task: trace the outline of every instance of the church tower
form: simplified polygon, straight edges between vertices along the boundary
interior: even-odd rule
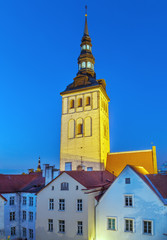
[[[106,84],[104,79],[96,79],[96,74],[94,70],[95,59],[92,53],[92,48],[91,39],[88,32],[87,17],[87,12],[85,18],[84,34],[81,41],[81,52],[78,58],[78,72],[73,82],[66,87],[65,91],[61,92],[62,100],[61,132],[60,162],[60,170],[76,170],[81,168],[87,170],[103,170],[106,165],[107,155],[110,151],[109,128],[109,117],[108,108],[109,98],[106,92]]]

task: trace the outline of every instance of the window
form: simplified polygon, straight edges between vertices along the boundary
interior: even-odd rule
[[[14,221],[15,219],[15,212],[10,212],[10,221]]]
[[[86,117],[84,121],[84,135],[87,136],[91,136],[92,134],[92,118],[90,117]]]
[[[133,232],[134,230],[134,220],[132,219],[125,219],[125,232]]]
[[[65,221],[63,220],[59,220],[59,232],[64,233],[65,231]]]
[[[27,229],[23,227],[22,230],[22,235],[25,239],[27,236]]]
[[[60,211],[64,211],[65,209],[65,199],[59,199],[59,209]]]
[[[82,49],[86,49],[86,45],[84,45],[83,44]]]
[[[144,220],[143,223],[143,234],[148,234],[152,235],[152,221]]]
[[[24,205],[26,205],[27,201],[27,197],[23,196],[22,203]]]
[[[54,199],[49,199],[49,210],[54,210]]]
[[[83,207],[82,199],[77,199],[77,211],[82,211]]]
[[[77,134],[83,134],[83,124],[81,123],[79,123],[77,127]]]
[[[16,227],[11,227],[11,236],[17,235],[16,234]]]
[[[33,206],[33,197],[29,197],[29,206]]]
[[[125,178],[125,184],[130,184],[130,178]]]
[[[125,207],[132,207],[133,205],[133,200],[131,195],[126,195],[124,196],[125,198]]]
[[[26,219],[26,211],[23,211],[22,214],[22,220],[25,221]]]
[[[78,101],[78,107],[82,107],[82,98],[79,98]]]
[[[48,230],[49,232],[53,232],[53,219],[48,219]]]
[[[33,239],[33,229],[29,229],[29,238],[32,239]]]
[[[29,212],[29,221],[33,221],[33,212]]]
[[[65,171],[71,171],[72,169],[72,163],[70,162],[66,162],[65,165]]]
[[[116,229],[116,218],[108,218],[107,221],[107,228],[108,230],[112,230],[115,231]]]
[[[70,109],[73,109],[74,107],[74,102],[73,98],[70,102]]]
[[[51,190],[53,191],[54,190],[54,186],[52,186]]]
[[[82,68],[86,68],[86,62],[82,62]]]
[[[90,97],[86,97],[86,106],[89,106],[90,104]]]
[[[91,62],[87,62],[87,68],[91,68]]]
[[[13,195],[12,197],[10,197],[9,205],[10,203],[10,205],[14,205],[15,199]]]
[[[83,233],[83,225],[82,221],[78,221],[77,224],[77,233],[78,235],[82,235]]]
[[[74,138],[75,136],[75,120],[74,119],[70,119],[68,123],[68,138]]]
[[[80,189],[79,188],[77,184],[76,186],[76,190]]]
[[[93,167],[87,167],[87,171],[93,171]]]
[[[61,190],[69,190],[69,183],[65,182],[61,183]]]

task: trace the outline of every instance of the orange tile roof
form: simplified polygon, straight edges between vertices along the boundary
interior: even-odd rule
[[[154,165],[156,164],[153,158],[153,150],[149,150],[135,151],[127,152],[109,153],[107,157],[107,159],[106,170],[112,173],[117,176],[121,173],[121,171],[127,166],[125,165],[139,166],[144,167],[148,172],[148,173],[152,174],[156,173],[156,170]]]

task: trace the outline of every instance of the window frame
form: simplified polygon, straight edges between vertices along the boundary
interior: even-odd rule
[[[54,198],[49,198],[49,202],[48,205],[49,203],[48,210],[54,210]]]
[[[11,196],[9,200],[9,205],[12,206],[10,205],[15,205],[15,197],[13,196]]]
[[[29,214],[29,221],[32,222],[33,220],[33,212],[31,211],[30,210],[28,216]]]
[[[83,221],[77,221],[77,235],[83,235]]]
[[[22,201],[22,205],[25,205],[23,206],[27,205],[27,197],[25,196],[23,196]]]
[[[67,182],[62,182],[60,186],[60,190],[63,191],[68,191],[69,189],[69,183]]]
[[[82,212],[83,210],[83,200],[81,199],[77,199],[77,212]]]
[[[53,232],[53,219],[48,219],[48,232]]]
[[[59,228],[59,233],[65,233],[65,220],[58,220],[59,225],[58,230]]]
[[[124,197],[124,207],[129,208],[133,208],[134,206],[134,196],[131,194],[125,194]],[[127,202],[126,204],[126,200],[127,198]]]
[[[148,235],[149,236],[153,235],[153,220],[151,220],[143,219],[142,222],[142,234],[144,235]],[[147,232],[144,232],[144,227],[145,229],[144,225],[144,222],[151,223],[151,233],[148,233],[148,224],[147,227]]]
[[[34,236],[33,229],[29,229],[29,239],[33,239]]]
[[[124,218],[124,232],[130,233],[134,233],[134,219],[132,218]],[[127,224],[126,226],[126,221],[130,222],[128,224],[128,231],[126,228]],[[129,229],[131,228],[130,224],[132,221],[132,231]]]
[[[107,217],[107,230],[113,231],[117,231],[117,219],[118,218],[114,217],[110,216],[112,217]],[[112,228],[112,220],[114,220],[115,228]],[[110,222],[111,227],[109,227],[109,220],[111,220],[111,224]]]
[[[15,211],[11,212],[10,213],[10,221],[15,221],[16,220],[16,216]]]
[[[11,236],[15,236],[16,234],[16,226],[12,226],[11,229]]]
[[[59,211],[65,211],[65,199],[61,199],[63,198],[59,199]]]
[[[33,206],[34,204],[34,198],[33,197],[29,197],[29,206]]]
[[[27,236],[27,229],[24,227],[22,227],[22,235],[25,239]]]
[[[22,221],[26,221],[27,215],[26,211],[24,209],[22,212]]]

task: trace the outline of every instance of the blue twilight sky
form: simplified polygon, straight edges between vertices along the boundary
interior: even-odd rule
[[[93,46],[93,54],[95,58],[95,70],[98,78],[105,78],[107,85],[107,92],[111,100],[109,106],[111,151],[123,151],[149,149],[153,144],[157,146],[158,166],[167,160],[167,16],[166,12],[167,6],[167,0],[105,0],[101,1],[95,0],[64,0],[60,1],[54,0],[0,0],[0,7],[0,141],[0,173],[7,173],[25,171],[29,168],[36,168],[39,154],[43,163],[55,164],[59,168],[61,109],[61,97],[59,93],[65,89],[66,85],[72,82],[77,72],[77,58],[80,53],[80,44],[84,27],[84,5],[88,4],[88,26]]]

